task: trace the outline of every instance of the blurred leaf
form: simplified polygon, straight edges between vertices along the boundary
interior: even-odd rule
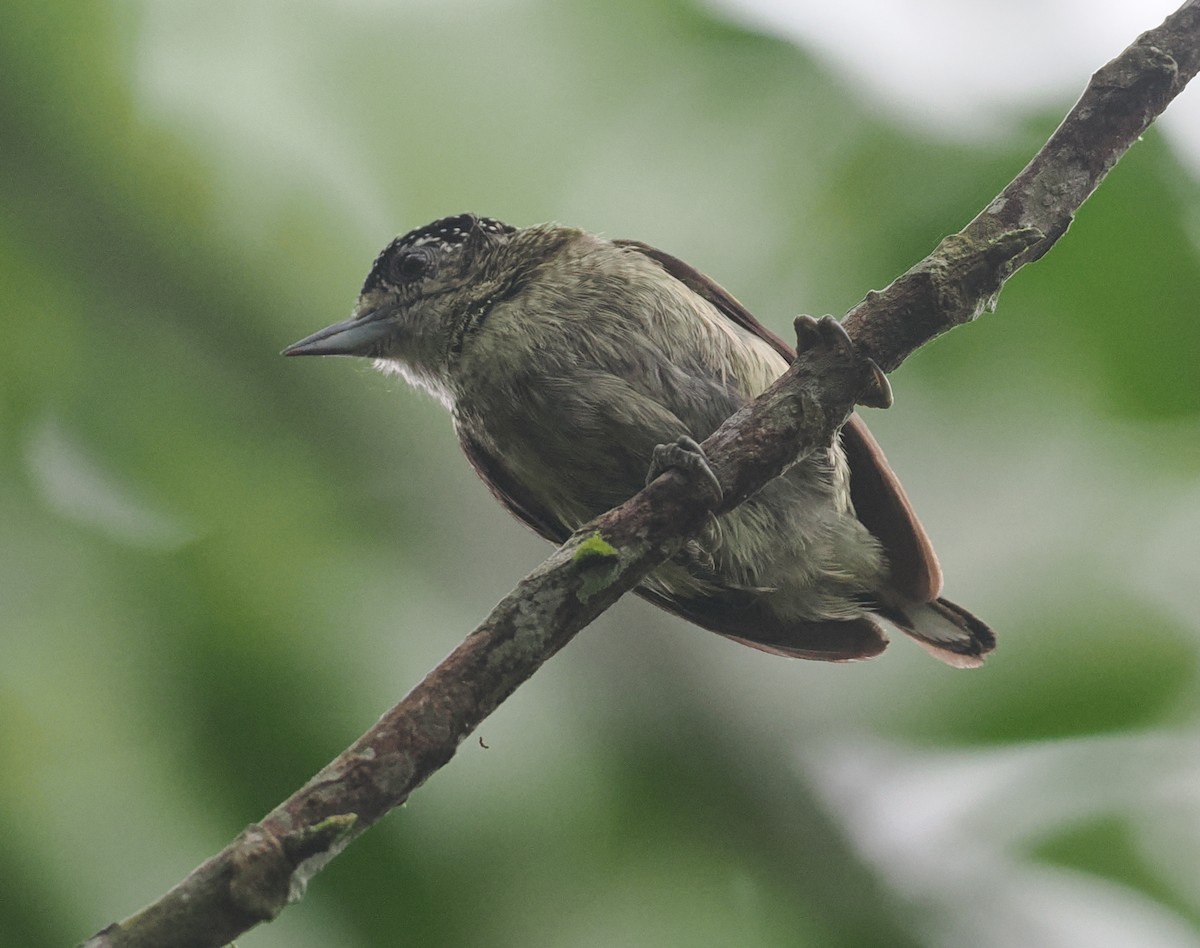
[[[1042,861],[1117,881],[1162,903],[1200,928],[1200,914],[1194,905],[1180,898],[1146,862],[1134,838],[1134,828],[1126,821],[1116,817],[1105,817],[1065,827],[1038,842],[1031,853]]]
[[[1035,368],[1085,391],[1096,391],[1111,412],[1119,416],[1155,420],[1200,414],[1200,390],[1196,368],[1200,363],[1200,323],[1190,316],[1200,295],[1200,259],[1197,255],[1192,222],[1200,208],[1200,195],[1177,185],[1184,173],[1154,130],[1128,153],[1081,210],[1071,229],[1044,259],[1017,274],[999,298],[998,313],[981,317],[984,330],[952,333],[934,347],[938,358],[920,358],[920,365],[936,371],[946,393],[974,391],[982,370],[992,377],[1005,372],[1016,381]]]
[[[980,744],[1042,740],[1146,727],[1168,719],[1178,701],[1194,687],[1197,646],[1165,617],[1142,603],[1121,600],[1109,593],[1101,610],[1080,602],[1070,610],[1047,607],[1035,620],[1009,632],[983,669],[969,675],[942,677],[894,719],[888,729],[926,741]]]

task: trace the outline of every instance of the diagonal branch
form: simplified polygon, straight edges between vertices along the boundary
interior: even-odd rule
[[[801,357],[763,396],[725,422],[703,445],[724,487],[725,501],[669,470],[628,502],[589,523],[519,584],[466,640],[372,728],[291,797],[150,906],[92,937],[84,948],[221,946],[261,921],[270,919],[303,893],[307,880],[356,836],[396,806],[453,756],[459,744],[492,711],[577,633],[675,551],[684,538],[700,529],[711,510],[729,508],[749,496],[803,454],[829,443],[857,402],[881,400],[872,360],[890,372],[923,343],[991,308],[1004,282],[1020,267],[1041,257],[1066,232],[1074,214],[1124,152],[1200,69],[1200,0],[1190,0],[1158,28],[1147,33],[1094,75],[1078,103],[1031,163],[969,224],[883,291],[869,293],[843,322],[855,346],[848,346],[829,322],[800,318]]]
[[[1068,229],[1076,212],[1115,164],[1200,69],[1200,5],[1188,1],[1157,28],[1143,34],[1119,56],[1098,70],[1064,121],[1021,173],[960,232],[944,239],[934,252],[892,283],[883,293],[871,293],[846,316],[845,327],[856,343],[886,371],[893,371],[911,352],[938,335],[991,309],[1004,282],[1020,267],[1041,258]]]

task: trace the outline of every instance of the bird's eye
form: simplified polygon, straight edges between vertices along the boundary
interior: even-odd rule
[[[389,267],[390,275],[395,283],[400,284],[413,282],[427,275],[432,265],[432,257],[425,249],[415,249],[400,254],[393,258]]]

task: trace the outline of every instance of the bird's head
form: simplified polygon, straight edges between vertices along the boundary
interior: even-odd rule
[[[464,214],[439,220],[394,239],[378,255],[364,283],[351,316],[286,347],[284,355],[344,355],[374,358],[381,368],[399,371],[424,388],[446,371],[446,363],[456,346],[456,337],[465,332],[474,310],[491,306],[513,281],[513,267],[504,249],[517,229],[497,220]]]

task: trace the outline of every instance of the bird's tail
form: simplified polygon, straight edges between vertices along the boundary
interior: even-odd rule
[[[880,610],[881,614],[937,658],[950,665],[961,668],[977,667],[983,663],[984,656],[994,649],[996,641],[993,631],[981,620],[960,606],[942,597],[930,602],[891,604]]]

